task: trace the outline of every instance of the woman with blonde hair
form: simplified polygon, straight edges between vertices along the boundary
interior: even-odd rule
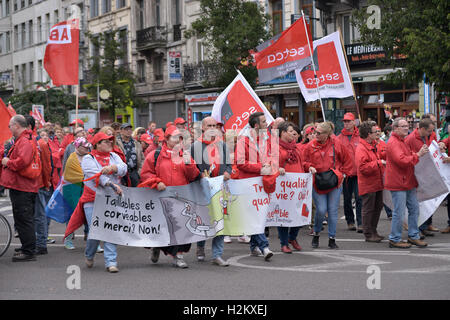
[[[335,241],[339,202],[342,188],[343,175],[351,172],[353,164],[349,154],[339,141],[332,136],[333,132],[332,126],[326,122],[322,122],[317,125],[315,139],[307,145],[303,152],[304,158],[304,171],[313,173],[313,200],[316,206],[316,213],[314,221],[314,234],[312,242],[312,247],[317,248],[319,244],[319,234],[322,228],[322,223],[326,213],[328,212],[328,228],[329,240],[328,247],[332,249],[338,248]]]
[[[140,141],[140,137],[141,135],[146,133],[146,129],[142,127],[138,127],[133,131],[132,136],[132,138],[136,140],[136,141]]]

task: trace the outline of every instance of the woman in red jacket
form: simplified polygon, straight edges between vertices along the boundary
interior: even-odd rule
[[[367,242],[380,242],[384,237],[380,236],[376,230],[383,205],[383,179],[385,160],[382,160],[375,145],[375,141],[378,135],[376,123],[373,121],[364,121],[359,128],[360,138],[360,142],[356,149],[355,160],[357,169],[358,185],[359,194],[362,199],[362,214],[363,232]]]
[[[340,197],[342,190],[342,185],[343,175],[351,173],[353,168],[353,162],[347,151],[338,140],[331,136],[333,132],[329,123],[319,123],[316,129],[316,136],[314,140],[310,142],[304,150],[304,169],[314,174],[325,172],[332,169],[338,177],[338,186],[329,190],[318,190],[316,183],[316,177],[314,177],[313,190],[313,200],[316,206],[316,212],[314,224],[314,231],[312,243],[312,248],[317,248],[319,244],[319,234],[322,228],[322,224],[326,212],[328,212],[328,220],[329,248],[334,249],[338,247],[335,242],[336,230],[338,215],[338,210]]]
[[[190,162],[186,164],[183,154],[179,144],[182,142],[181,132],[174,126],[170,126],[165,133],[165,141],[160,149],[155,150],[146,157],[141,174],[141,183],[151,180],[155,181],[157,178],[159,182],[156,187],[158,191],[164,191],[167,186],[179,186],[188,184],[198,178],[200,173],[194,161],[189,157]],[[187,268],[188,266],[183,258],[183,253],[190,251],[191,244],[185,244],[158,248],[153,248],[151,260],[155,263],[159,260],[160,249],[167,255],[174,257],[174,266],[181,268]],[[155,161],[155,155],[158,151],[159,153]]]
[[[279,134],[279,160],[280,174],[283,175],[287,172],[292,172],[303,173],[304,171],[300,153],[296,145],[294,124],[290,122],[283,122],[278,126]],[[290,243],[294,249],[298,251],[302,249],[296,240],[299,232],[300,227],[278,227],[278,231],[281,247],[281,251],[288,254],[293,253],[289,247]]]

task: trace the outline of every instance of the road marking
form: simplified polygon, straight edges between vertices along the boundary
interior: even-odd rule
[[[6,207],[0,208],[0,212],[2,212],[12,210],[12,206],[8,206]]]

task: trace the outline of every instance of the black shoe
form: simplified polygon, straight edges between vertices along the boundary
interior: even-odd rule
[[[319,244],[319,235],[314,235],[312,241],[312,247],[314,248],[318,248]]]
[[[328,248],[329,247],[331,249],[335,249],[339,248],[335,242],[335,239],[331,238],[329,238]]]
[[[269,237],[269,228],[267,227],[265,227],[265,231],[264,232],[266,237]]]
[[[36,248],[35,253],[35,255],[43,255],[48,254],[47,248]]]
[[[19,254],[13,256],[12,261],[15,262],[21,262],[32,261],[36,261],[36,259],[35,255],[28,255],[23,253],[19,253]]]

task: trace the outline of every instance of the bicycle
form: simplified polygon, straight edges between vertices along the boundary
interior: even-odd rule
[[[7,251],[10,245],[12,237],[12,232],[11,227],[7,219],[1,213],[0,216],[0,258]]]

